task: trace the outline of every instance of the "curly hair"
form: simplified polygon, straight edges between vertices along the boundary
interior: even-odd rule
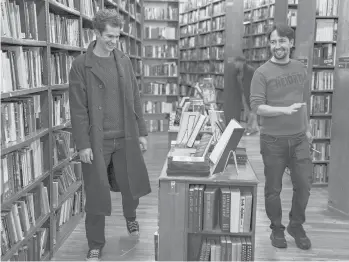
[[[93,28],[97,30],[101,33],[105,30],[106,25],[108,24],[113,27],[122,27],[123,23],[122,19],[118,12],[114,9],[104,9],[97,12],[93,20]]]

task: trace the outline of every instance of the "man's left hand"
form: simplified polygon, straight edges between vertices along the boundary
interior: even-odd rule
[[[312,143],[313,139],[312,133],[309,131],[307,131],[306,134],[307,139],[310,144]]]
[[[146,137],[139,137],[139,142],[141,146],[141,150],[144,152],[145,151],[147,151],[147,141]]]

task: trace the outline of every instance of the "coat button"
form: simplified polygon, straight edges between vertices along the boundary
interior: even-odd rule
[[[100,110],[103,108],[100,106],[97,108]]]

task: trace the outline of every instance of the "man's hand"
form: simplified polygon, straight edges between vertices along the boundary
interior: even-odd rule
[[[295,103],[291,105],[292,106],[286,107],[284,109],[284,114],[289,115],[291,115],[297,112],[298,112],[299,109],[306,105],[306,103]]]
[[[85,163],[92,164],[93,157],[93,153],[91,148],[85,148],[87,149],[83,149],[79,151],[80,160]]]
[[[307,131],[306,134],[307,139],[310,144],[312,143],[313,139],[312,133],[309,131]]]
[[[141,146],[141,150],[143,151],[147,151],[147,141],[146,137],[139,137],[139,142]]]

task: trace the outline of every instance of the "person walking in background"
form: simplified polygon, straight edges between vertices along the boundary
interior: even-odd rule
[[[256,113],[251,110],[250,103],[250,98],[251,82],[255,69],[251,66],[246,63],[246,59],[243,57],[237,57],[234,62],[237,69],[237,80],[239,88],[241,92],[241,99],[244,109],[244,119],[247,119],[246,130],[245,134],[250,135],[255,133],[259,131]]]
[[[272,231],[270,238],[273,246],[280,248],[286,248],[287,244],[284,233],[285,228],[282,222],[282,210],[280,196],[282,185],[282,179],[286,166],[289,166],[293,189],[292,207],[289,213],[289,223],[286,230],[295,240],[297,247],[306,250],[311,247],[311,242],[302,226],[306,219],[305,214],[312,182],[312,163],[310,151],[310,145],[312,138],[307,112],[306,99],[303,94],[307,79],[307,73],[302,63],[289,58],[291,48],[294,42],[294,30],[286,25],[281,24],[273,26],[268,36],[272,58],[256,70],[252,78],[250,102],[252,110],[261,117],[260,144],[260,149],[264,165],[265,183],[265,206],[267,215],[271,222],[270,227]]]
[[[145,121],[143,117],[139,91],[130,59],[120,51],[116,49],[119,40],[122,23],[120,16],[115,10],[107,9],[97,12],[93,22],[93,26],[97,36],[97,40],[90,43],[86,53],[80,55],[73,61],[69,77],[69,100],[71,112],[72,132],[82,164],[86,200],[85,209],[86,213],[85,226],[89,250],[87,254],[86,260],[100,260],[102,251],[105,244],[105,216],[111,216],[111,202],[110,189],[115,191],[121,190],[122,198],[123,214],[125,218],[127,231],[131,236],[139,237],[139,224],[136,219],[136,210],[139,204],[139,198],[151,192],[149,178],[143,157],[142,151],[147,150],[147,133]],[[111,163],[114,168],[109,168]],[[112,170],[111,174],[106,170]]]

